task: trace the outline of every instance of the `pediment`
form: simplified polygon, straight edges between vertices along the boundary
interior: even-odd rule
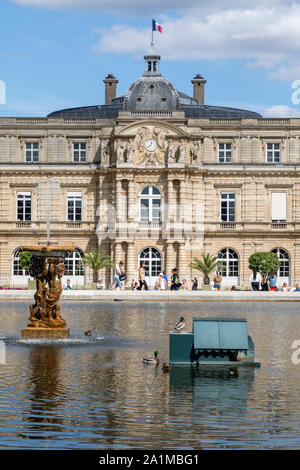
[[[144,120],[142,121],[135,122],[123,127],[116,129],[115,134],[117,136],[124,136],[132,137],[136,136],[139,131],[143,128],[148,129],[150,133],[162,133],[170,137],[187,137],[187,134],[181,129],[169,123],[163,121],[153,120]]]

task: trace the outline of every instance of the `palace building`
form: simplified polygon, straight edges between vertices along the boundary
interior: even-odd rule
[[[148,282],[152,284],[163,269],[169,275],[172,268],[177,267],[180,279],[202,278],[199,272],[192,272],[189,266],[193,258],[209,252],[219,258],[224,285],[248,286],[250,273],[248,263],[249,256],[256,251],[274,251],[280,259],[279,282],[287,281],[291,285],[300,280],[300,119],[267,119],[252,111],[206,105],[204,97],[206,81],[200,74],[192,78],[193,97],[178,91],[170,81],[160,74],[160,55],[151,47],[145,58],[145,71],[130,87],[124,95],[117,96],[118,80],[110,74],[104,79],[106,104],[55,111],[44,118],[0,118],[1,217],[0,222],[0,285],[5,286],[27,285],[28,275],[20,268],[19,257],[22,245],[44,244],[75,245],[77,250],[66,258],[67,277],[76,285],[89,284],[92,280],[92,273],[80,263],[84,253],[100,248],[117,262],[123,259],[129,281],[136,279],[139,262],[146,261]],[[106,269],[98,274],[109,284],[113,281],[113,270]]]

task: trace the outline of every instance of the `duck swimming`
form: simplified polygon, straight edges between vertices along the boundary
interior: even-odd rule
[[[174,330],[179,332],[181,330],[185,328],[185,322],[184,317],[180,317],[179,321],[178,322],[174,328]]]
[[[157,367],[159,364],[159,360],[158,355],[160,351],[161,350],[157,350],[155,351],[154,352],[154,357],[149,359],[145,358],[142,359],[143,363],[148,364],[155,364]]]

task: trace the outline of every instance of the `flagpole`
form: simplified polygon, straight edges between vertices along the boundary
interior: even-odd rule
[[[151,46],[154,47],[153,36],[153,21],[152,19],[152,24],[151,31],[152,29],[151,40]]]

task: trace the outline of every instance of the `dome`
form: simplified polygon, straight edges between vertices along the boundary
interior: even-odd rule
[[[135,110],[160,111],[167,111],[178,110],[180,105],[180,99],[178,91],[174,87],[168,80],[160,76],[146,75],[145,75],[133,83],[125,95],[123,105],[123,109],[132,111]]]

